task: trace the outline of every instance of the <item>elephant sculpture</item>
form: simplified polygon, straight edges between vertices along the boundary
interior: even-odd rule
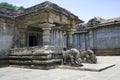
[[[64,50],[63,53],[63,62],[64,64],[68,64],[76,66],[83,66],[81,62],[82,62],[81,59],[79,50],[75,49],[76,48],[72,48],[69,50]]]
[[[89,63],[95,63],[93,64],[97,63],[97,59],[93,51],[91,50],[80,50],[80,55],[82,62]]]

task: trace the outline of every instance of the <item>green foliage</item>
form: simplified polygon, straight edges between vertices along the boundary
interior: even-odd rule
[[[23,10],[25,8],[22,6],[18,7],[18,6],[13,5],[6,2],[1,2],[0,5],[0,7],[5,7],[10,8],[16,10]]]
[[[25,7],[22,6],[18,7],[17,11],[18,10],[24,10],[24,8]]]

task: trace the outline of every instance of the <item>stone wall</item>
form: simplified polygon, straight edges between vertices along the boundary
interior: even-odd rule
[[[66,36],[65,32],[66,33],[64,30],[54,29],[52,29],[50,35],[51,33],[50,38],[50,45],[57,47],[60,49],[66,48],[66,39],[65,34]]]
[[[94,32],[94,49],[113,49],[120,48],[119,41],[120,43],[120,29],[119,25],[114,25],[112,26],[111,24],[111,26],[99,28],[100,29],[95,29]]]
[[[14,39],[13,41],[14,37],[14,28],[13,21],[9,19],[4,18],[0,18],[0,64],[3,64],[7,63],[8,55],[7,57],[9,49],[13,46],[13,43]]]
[[[109,25],[111,26],[104,27],[97,29],[94,30],[94,37],[93,42],[94,40],[94,45],[93,46],[95,51],[97,55],[120,55],[120,44],[119,46],[120,38],[120,26],[119,28],[120,25]]]
[[[101,26],[97,26],[86,30],[88,30],[86,33],[82,32],[82,31],[76,34],[74,34],[74,39],[73,37],[74,41],[74,47],[78,49],[90,49],[94,50],[97,55],[120,55],[120,51],[119,53],[120,47],[119,43],[120,41],[120,24],[110,24],[112,25]]]
[[[86,49],[85,46],[85,34],[74,34],[73,41],[73,47],[79,49],[79,50],[83,50],[84,49],[85,50]]]

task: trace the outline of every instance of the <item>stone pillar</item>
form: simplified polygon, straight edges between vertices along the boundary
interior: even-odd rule
[[[52,46],[55,46],[55,29],[53,32],[53,43],[54,45]]]
[[[61,48],[63,49],[64,42],[63,31],[60,31],[60,38]]]
[[[68,33],[68,48],[73,47],[73,36],[75,29],[70,29],[70,31]]]
[[[54,43],[57,48],[57,30],[55,30],[55,34],[54,39],[55,39]]]
[[[43,33],[43,45],[50,45],[50,32],[51,28],[41,28],[44,30]]]
[[[56,44],[58,48],[60,46],[59,41],[59,31],[57,29],[56,34]]]
[[[65,31],[64,30],[63,36],[64,40],[63,38],[64,42],[63,44],[64,46],[62,47],[67,48],[67,36]]]
[[[79,44],[80,46],[79,41],[80,43],[79,35],[78,34],[74,34],[73,39],[73,47],[77,49],[79,49]]]
[[[81,45],[82,43],[81,50],[86,50],[85,39],[85,34],[83,34],[85,33],[81,34],[81,39],[82,39],[80,43]]]
[[[43,45],[50,45],[50,33],[51,27],[55,26],[54,25],[49,23],[42,23],[44,24],[39,24],[39,25],[43,30]]]
[[[90,49],[90,45],[89,34],[87,32],[85,35],[86,39],[85,37],[86,40],[85,41],[86,45],[86,49],[89,50]]]
[[[90,49],[94,49],[94,43],[93,45],[94,42],[94,38],[93,40],[94,37],[93,32],[94,31],[90,30],[89,35],[90,45]]]

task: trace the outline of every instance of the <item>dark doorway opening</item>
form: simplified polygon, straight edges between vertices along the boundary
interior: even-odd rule
[[[37,37],[35,36],[29,36],[29,46],[37,46]]]

